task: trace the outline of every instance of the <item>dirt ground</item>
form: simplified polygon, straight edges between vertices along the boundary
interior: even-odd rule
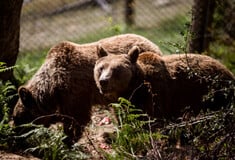
[[[21,155],[13,153],[11,153],[4,151],[0,151],[0,160],[39,160],[39,159],[30,155]]]
[[[109,153],[113,152],[112,148],[109,142],[110,142],[109,138],[115,131],[115,127],[117,123],[117,120],[111,107],[107,108],[104,108],[97,106],[93,108],[91,120],[91,122],[86,128],[82,138],[79,140],[78,144],[84,147],[85,148],[87,153],[91,154],[93,160],[94,159],[104,159],[103,154],[103,152]]]

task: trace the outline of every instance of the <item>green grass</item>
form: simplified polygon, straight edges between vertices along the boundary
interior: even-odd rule
[[[212,42],[210,46],[210,53],[207,53],[211,56],[217,59],[218,59],[225,65],[235,74],[235,46],[234,48],[235,44],[235,40],[232,45],[227,45],[219,43],[221,42],[216,41],[214,42]]]

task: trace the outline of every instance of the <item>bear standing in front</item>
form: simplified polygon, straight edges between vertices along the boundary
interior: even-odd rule
[[[162,56],[163,57],[157,55],[152,52],[146,52],[139,54],[140,52],[138,47],[134,46],[127,55],[109,55],[104,52],[96,63],[94,70],[94,77],[97,86],[101,94],[112,102],[117,100],[118,97],[123,97],[131,100],[132,103],[146,112],[151,116],[170,119],[174,119],[182,116],[185,110],[192,111],[196,116],[200,110],[208,110],[206,109],[216,110],[229,105],[234,99],[234,93],[235,77],[227,68],[218,61],[208,56],[196,54],[177,54]],[[150,83],[150,88],[145,86],[146,82]],[[151,88],[151,94],[148,93]]]
[[[141,36],[133,34],[124,34],[103,39],[97,42],[79,45],[71,42],[62,42],[51,48],[45,60],[45,61],[33,77],[24,85],[18,89],[19,99],[13,111],[13,119],[15,125],[32,122],[39,124],[49,125],[55,122],[60,121],[64,122],[64,131],[75,143],[81,135],[84,127],[90,120],[90,113],[92,105],[101,104],[107,104],[98,90],[93,79],[93,70],[95,63],[98,58],[97,54],[103,51],[98,47],[101,45],[109,52],[113,54],[127,54],[129,49],[134,45],[140,47],[142,51],[153,51],[160,55],[162,54],[158,47],[153,43],[147,39]]]

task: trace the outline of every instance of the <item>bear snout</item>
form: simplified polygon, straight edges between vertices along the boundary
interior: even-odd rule
[[[99,80],[100,86],[100,92],[101,94],[105,94],[110,91],[109,80],[110,79],[105,78],[107,79],[101,79]]]
[[[112,73],[107,69],[108,70],[103,70],[103,71],[99,78],[99,84],[103,93],[109,90],[110,84],[109,86],[110,82],[111,78],[112,80]]]
[[[108,79],[100,79],[99,82],[102,88],[107,88],[108,87],[108,83],[109,83]]]

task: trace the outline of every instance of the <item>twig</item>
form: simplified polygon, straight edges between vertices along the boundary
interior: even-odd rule
[[[61,119],[62,123],[64,121],[63,118],[65,118],[71,120],[73,123],[74,121],[76,125],[79,126],[79,123],[74,117],[67,115],[56,113],[53,114],[45,115],[38,117],[31,122],[32,123],[36,123],[36,122],[41,120],[44,119],[55,117]]]
[[[184,127],[186,126],[190,126],[200,123],[204,122],[208,120],[210,120],[214,118],[215,118],[215,116],[221,111],[217,111],[215,112],[210,114],[206,116],[198,118],[199,119],[195,119],[188,121],[182,122],[179,124],[171,124],[163,128],[168,129],[172,129],[177,127],[178,128]],[[227,115],[230,111],[229,111],[225,114]]]
[[[128,100],[130,101],[133,97],[137,90],[141,88],[144,84],[145,83],[141,83],[138,87],[134,89],[134,90],[130,96]]]
[[[148,122],[150,123],[148,123],[149,129],[150,134],[149,132],[150,136],[150,138],[151,144],[153,148],[154,155],[157,155],[157,158],[161,160],[162,160],[162,157],[157,147],[158,146],[154,144],[154,141],[152,135],[152,131],[150,121],[150,117]]]

